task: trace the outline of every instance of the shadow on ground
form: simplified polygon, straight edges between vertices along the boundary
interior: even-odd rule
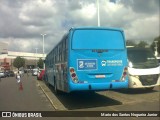
[[[127,94],[147,94],[151,93],[158,92],[160,91],[160,89],[158,89],[158,87],[155,89],[151,89],[153,90],[149,89],[142,88],[130,89],[132,88],[128,89],[123,89],[113,90],[113,91],[122,93]]]
[[[103,95],[101,95],[95,92],[83,91],[79,91],[81,92],[64,93],[59,94],[61,95],[56,95],[56,96],[59,100],[68,110],[83,109],[99,107],[110,106],[116,105],[120,105],[122,104],[121,102],[105,96]],[[53,94],[54,94],[54,91],[52,86],[49,86],[49,87]]]

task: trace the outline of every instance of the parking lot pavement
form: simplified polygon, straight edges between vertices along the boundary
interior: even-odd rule
[[[0,84],[0,111],[52,111],[54,110],[52,106],[42,91],[39,87],[38,88],[36,83],[37,83],[34,78],[35,77],[29,76],[28,77],[25,75],[21,78],[21,82],[22,84],[17,83],[16,78],[14,77],[10,77],[2,78]]]
[[[121,120],[134,120],[138,117],[97,117],[95,116],[98,112],[105,111],[106,113],[111,112],[123,112],[132,111],[130,112],[145,111],[160,111],[159,107],[160,105],[160,98],[159,87],[156,87],[153,91],[137,90],[130,90],[126,89],[100,92],[77,92],[69,94],[54,95],[52,88],[45,85],[43,81],[36,80],[36,77],[23,75],[25,76],[23,78],[22,76],[23,90],[19,91],[17,83],[15,78],[4,78],[0,83],[0,95],[1,93],[0,102],[0,109],[4,111],[32,111],[47,112],[53,117],[49,117],[37,118],[40,120],[58,120],[56,119],[65,120],[76,120],[74,119],[80,120],[84,119],[85,120],[109,120],[116,120],[114,119]],[[150,120],[159,120],[159,117],[139,117],[139,119]],[[79,115],[79,117],[74,117],[74,112],[72,115],[72,111],[79,112],[75,115]],[[66,117],[65,114],[71,115],[73,117]],[[64,110],[67,113],[62,114]],[[30,120],[33,118],[25,118]],[[95,117],[89,117],[89,115],[93,116]],[[57,115],[56,112],[60,112]],[[61,117],[55,117],[59,115]],[[15,119],[21,119],[16,117]],[[9,120],[11,119],[13,118],[9,118]]]
[[[151,91],[147,91],[143,89],[138,89],[134,90],[126,89],[117,90],[100,92],[93,93],[89,93],[83,92],[70,94],[54,95],[54,93],[51,86],[48,88],[43,81],[38,81],[39,85],[50,101],[55,109],[57,110],[61,110],[88,111],[138,111],[136,110],[143,111],[158,111],[160,110],[159,105],[160,107],[160,87],[156,87],[155,89]]]
[[[121,101],[124,104],[129,104],[140,103],[145,101],[150,102],[155,101],[159,101],[160,99],[160,86],[156,87],[153,90],[149,91],[145,89],[124,89],[109,91],[104,92],[100,92],[98,93],[112,98],[113,98],[113,99]]]

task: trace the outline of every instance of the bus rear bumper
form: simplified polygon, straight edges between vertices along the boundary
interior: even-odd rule
[[[73,91],[79,91],[88,90],[101,91],[111,89],[115,89],[128,88],[128,81],[124,81],[126,82],[115,82],[101,83],[71,83],[70,86],[70,92]]]

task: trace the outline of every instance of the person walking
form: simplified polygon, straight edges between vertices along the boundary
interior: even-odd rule
[[[20,79],[21,77],[19,71],[18,71],[16,75],[17,84],[18,83],[22,82],[21,81]]]
[[[17,82],[19,85],[19,90],[22,91],[23,90],[23,86],[21,80],[21,73],[20,75],[19,70],[16,75]]]

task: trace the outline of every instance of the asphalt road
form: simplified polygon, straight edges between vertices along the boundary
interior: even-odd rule
[[[21,86],[19,85],[14,77],[4,78],[1,79],[0,84],[0,111],[60,111],[97,111],[120,111],[160,111],[160,87],[156,87],[151,91],[147,91],[143,89],[139,89],[135,90],[126,89],[110,91],[90,93],[86,92],[80,92],[82,93],[76,92],[71,94],[67,94],[55,95],[51,87],[46,86],[43,81],[38,81],[37,82],[36,77],[24,75],[22,78],[22,82],[23,90],[18,88]],[[58,117],[50,118],[49,117],[41,118],[42,120],[51,119],[56,119],[73,120],[77,119],[81,120],[83,119],[88,120],[92,119],[94,120],[99,119],[106,120],[106,117],[82,117],[84,118],[78,117],[66,117],[62,115],[62,117]],[[118,119],[126,120],[131,119],[129,120],[141,119],[150,120],[150,119],[154,120],[159,120],[159,118],[157,117],[138,117],[140,118],[134,117],[108,117],[107,120],[109,119],[113,120],[115,119],[120,120]],[[11,118],[16,120],[19,118]],[[24,118],[29,120],[32,118]]]
[[[21,78],[23,90],[21,90],[19,89],[20,85],[17,82],[15,78],[16,77],[12,77],[2,78],[0,82],[0,111],[53,111],[54,109],[48,101],[48,100],[42,91],[37,85],[37,82],[33,78],[31,75],[27,77],[27,75],[25,75]]]

